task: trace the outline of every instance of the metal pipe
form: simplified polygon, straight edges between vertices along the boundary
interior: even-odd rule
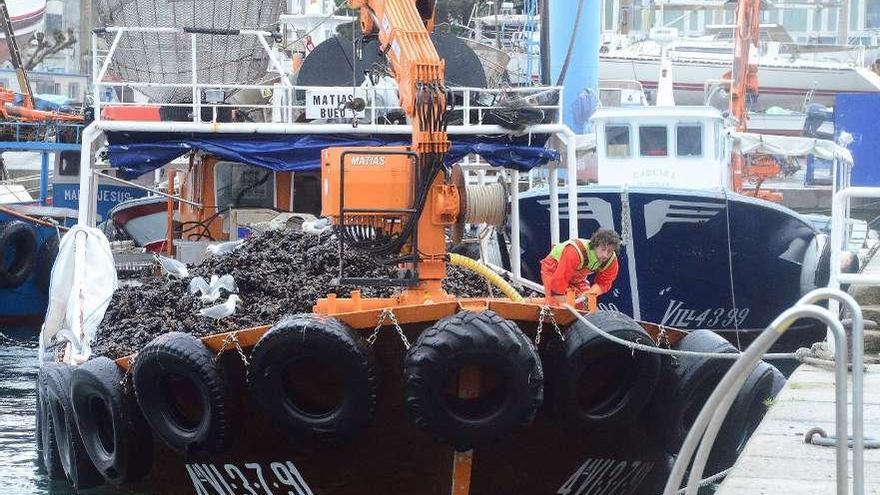
[[[548,166],[548,173],[550,204],[550,228],[551,246],[554,246],[560,242],[559,235],[559,204],[557,168],[555,163],[551,162]]]
[[[49,176],[48,167],[49,169],[48,160],[48,152],[44,151],[41,154],[41,166],[39,180],[40,180],[39,189],[39,194],[40,204],[44,206],[48,204],[48,188]]]
[[[120,183],[158,195],[172,200],[184,203],[199,209],[203,209],[204,208],[203,204],[191,201],[175,195],[165,193],[153,188],[122,179],[96,170],[94,173],[99,176]],[[169,190],[173,190],[173,185],[169,183]]]
[[[97,83],[103,80],[109,67],[110,63],[112,59],[113,55],[117,49],[122,36],[122,31],[118,31],[115,35],[112,43],[107,55],[101,68],[95,80]],[[94,51],[93,54],[94,57]]]
[[[510,256],[511,270],[515,279],[522,279],[521,268],[520,250],[519,197],[519,170],[511,170],[510,175],[512,184],[511,189],[511,217],[510,221],[511,231],[511,243]]]
[[[84,129],[82,135],[82,151],[80,159],[80,169],[79,173],[80,185],[78,201],[78,224],[87,226],[94,227],[96,223],[96,216],[97,182],[91,166],[92,147],[95,141],[101,132],[97,122],[93,122]]]
[[[567,178],[566,182],[568,194],[569,234],[569,239],[573,239],[578,237],[578,209],[577,172],[576,145],[576,134],[566,126],[562,132],[566,137],[566,156]]]
[[[193,122],[198,124],[201,120],[201,95],[198,87],[197,74],[197,45],[196,34],[190,34],[191,42],[191,64],[192,78]]]
[[[745,380],[739,375],[749,372],[760,357],[795,321],[803,317],[812,317],[824,322],[829,326],[843,349],[845,349],[845,335],[841,324],[830,311],[820,307],[800,304],[785,311],[772,322],[746,350],[740,360],[735,363],[717,386],[695,421],[680,451],[664,490],[664,495],[671,495],[677,491],[688,465],[701,439],[706,442],[697,456],[691,469],[691,480],[699,480],[715,438],[732,401],[725,401],[726,396],[734,396],[739,390],[732,387],[738,379]],[[836,418],[838,428],[846,429],[846,406],[845,355],[837,352],[836,395],[839,401],[842,391],[844,403],[838,404]],[[838,475],[838,490],[842,484],[845,494],[846,480],[846,445],[838,445],[837,471]],[[715,430],[707,429],[710,425],[710,420]],[[690,483],[687,493],[692,493]]]

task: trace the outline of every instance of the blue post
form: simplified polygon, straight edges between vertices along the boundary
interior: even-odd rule
[[[587,124],[584,120],[583,101],[578,102],[583,90],[589,89],[594,97],[598,98],[599,58],[600,26],[601,20],[601,0],[552,0],[548,5],[549,16],[550,84],[557,85],[571,44],[569,60],[564,78],[561,82],[563,88],[563,110],[564,122],[577,133],[587,132]],[[577,12],[580,2],[580,21],[576,23]],[[572,33],[576,26],[574,42],[571,46]],[[579,105],[582,111],[577,112],[579,118],[574,117]]]
[[[48,184],[49,180],[48,175],[49,160],[48,156],[48,152],[44,151],[41,155],[40,186],[39,184],[40,204],[46,207],[48,199]]]

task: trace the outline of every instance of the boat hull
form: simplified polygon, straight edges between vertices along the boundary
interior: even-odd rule
[[[579,235],[585,238],[600,227],[616,229],[625,239],[619,256],[620,271],[612,291],[599,298],[600,308],[621,311],[636,319],[687,330],[703,328],[721,333],[734,343],[744,346],[779,314],[792,305],[806,292],[827,283],[827,267],[820,269],[825,239],[795,212],[776,204],[731,193],[660,189],[583,186],[578,189]],[[540,284],[540,263],[550,244],[549,194],[541,190],[522,194],[520,201],[523,275]],[[777,346],[788,348],[824,339],[824,329],[818,323],[800,323],[798,332],[789,332]],[[560,194],[560,239],[568,238],[568,217],[567,194]]]
[[[842,93],[871,93],[880,91],[880,78],[865,68],[846,67],[842,64],[836,68],[793,64],[789,66],[775,66],[761,65],[759,69],[760,85],[758,103],[758,108],[777,106],[800,110],[808,93],[813,90],[812,102],[828,106],[834,105],[835,95]],[[722,79],[723,75],[730,70],[731,60],[722,58],[718,60],[673,60],[673,88],[676,105],[704,105],[706,81]],[[602,55],[600,63],[600,79],[619,80],[638,80],[645,89],[656,90],[660,64],[659,57]]]

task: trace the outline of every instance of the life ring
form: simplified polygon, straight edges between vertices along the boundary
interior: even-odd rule
[[[32,228],[24,222],[13,220],[0,225],[0,253],[4,258],[0,264],[0,288],[14,288],[20,286],[30,275],[34,267],[36,252],[36,237]],[[14,249],[14,254],[10,257],[6,257],[6,253]]]
[[[693,356],[680,356],[666,362],[656,390],[649,406],[649,416],[654,420],[650,423],[669,454],[677,454],[692,425],[703,406],[723,376],[733,363],[733,359],[727,359]],[[694,330],[680,340],[677,346],[678,350],[711,353],[736,353],[737,349],[722,337],[708,330]]]
[[[182,332],[169,332],[155,338],[140,351],[135,358],[132,377],[138,403],[145,419],[155,434],[173,450],[188,457],[193,457],[225,451],[231,444],[236,418],[226,394],[227,387],[215,362],[213,353],[196,337]]]
[[[248,373],[248,379],[251,395],[266,413],[298,438],[321,441],[349,440],[371,422],[376,411],[378,378],[373,356],[365,340],[346,325],[333,318],[314,314],[298,314],[284,319],[263,335],[254,348]]]
[[[546,354],[547,389],[548,401],[553,412],[568,426],[578,429],[585,429],[627,424],[635,419],[649,402],[660,376],[661,359],[659,354],[635,351],[605,338],[578,320],[567,331],[565,341],[548,347]],[[586,316],[587,321],[618,338],[646,345],[654,345],[651,337],[639,324],[624,314],[612,311],[600,311]]]
[[[45,390],[46,400],[44,404],[49,409],[61,465],[68,481],[75,490],[95,487],[103,483],[103,478],[97,471],[91,461],[84,447],[76,424],[70,396],[70,385],[72,369],[69,365],[61,363],[51,362],[42,365],[46,386]]]
[[[62,480],[66,478],[61,464],[52,419],[47,402],[45,373],[41,370],[37,373],[36,394],[37,404],[36,411],[37,441],[40,464],[51,480]]]
[[[59,251],[59,239],[57,234],[53,233],[44,240],[37,253],[34,271],[34,281],[37,286],[43,293],[48,294],[50,285],[52,268]]]
[[[733,465],[745,447],[747,442],[760,423],[768,409],[768,401],[775,398],[774,387],[775,383],[782,374],[773,366],[761,360],[750,374],[737,394],[720,429],[706,466],[706,474],[711,475],[728,468]]]
[[[71,391],[72,405],[83,444],[93,464],[106,480],[116,485],[140,479],[148,473],[151,466],[153,453],[151,433],[138,407],[134,395],[123,390],[124,374],[114,361],[105,357],[99,357],[88,361],[73,371],[71,381]]]
[[[404,370],[405,390],[405,402],[416,425],[428,431],[441,441],[449,443],[459,450],[466,450],[496,441],[531,423],[536,411],[543,399],[543,369],[535,347],[515,324],[492,311],[463,311],[440,320],[421,334],[415,344],[407,351]],[[478,370],[480,391],[475,399],[460,398],[455,383],[468,370]]]

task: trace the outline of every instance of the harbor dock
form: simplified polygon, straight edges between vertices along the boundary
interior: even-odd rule
[[[834,376],[832,370],[804,364],[800,366],[789,379],[781,393],[777,397],[737,462],[717,493],[721,495],[764,494],[782,495],[835,493],[835,451],[833,447],[825,447],[804,443],[804,433],[815,427],[821,428],[830,435],[834,435]],[[880,431],[880,365],[869,365],[865,374],[864,400],[865,438],[877,438]],[[865,493],[880,494],[880,449],[865,448]],[[850,449],[849,477],[852,477],[852,453]],[[851,382],[849,398],[851,402]]]

